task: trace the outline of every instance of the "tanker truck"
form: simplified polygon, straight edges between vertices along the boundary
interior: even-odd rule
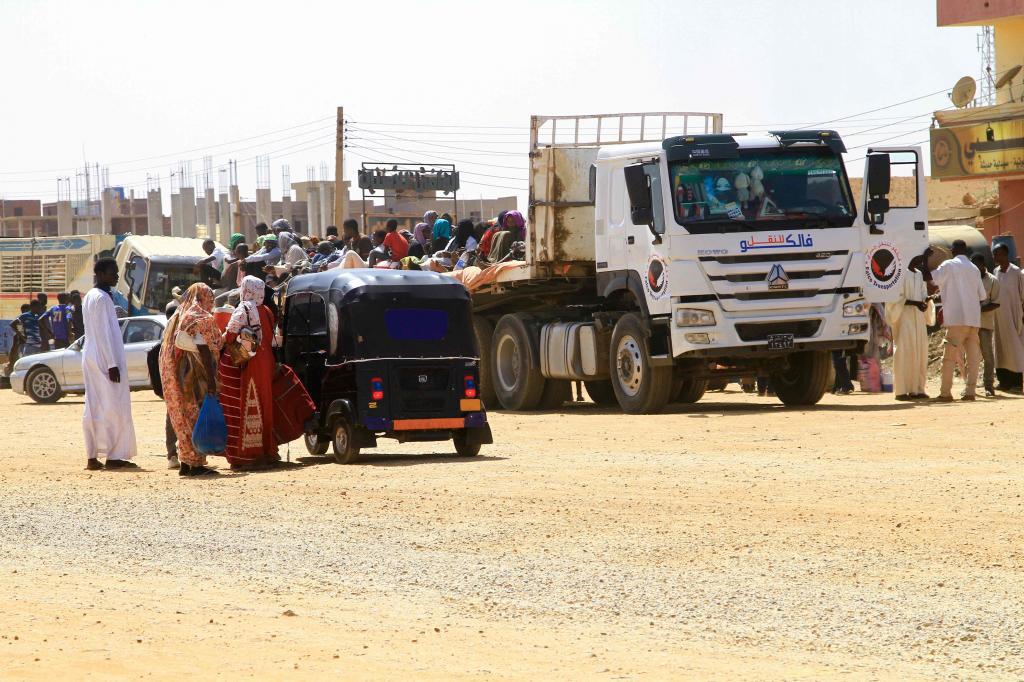
[[[569,397],[572,381],[582,381],[594,402],[635,414],[658,412],[671,402],[696,402],[712,379],[769,376],[778,399],[788,405],[816,405],[828,388],[832,351],[860,349],[868,340],[870,303],[897,299],[910,259],[924,251],[928,243],[922,155],[919,147],[880,147],[867,149],[862,196],[853,197],[842,157],[847,147],[833,130],[782,130],[760,137],[724,133],[722,113],[658,112],[642,114],[531,117],[528,221],[523,262],[503,266],[489,284],[473,290],[474,330],[481,357],[481,389],[486,404],[517,410],[555,408]],[[916,177],[916,196],[889,203],[891,175]]]

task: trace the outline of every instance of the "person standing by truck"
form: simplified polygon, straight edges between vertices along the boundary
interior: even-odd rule
[[[925,283],[920,270],[922,257],[915,257],[909,265],[903,282],[901,296],[897,301],[885,304],[885,315],[892,328],[895,347],[893,365],[894,378],[893,385],[896,400],[904,401],[928,398],[926,391],[928,349],[927,320],[930,306]],[[931,315],[934,319],[934,308]]]
[[[21,325],[25,339],[20,352],[20,357],[36,354],[42,352],[42,345],[39,319],[42,312],[42,305],[39,299],[33,299],[29,305],[29,310],[23,313],[17,318]]]
[[[66,348],[74,338],[71,320],[72,309],[69,303],[69,295],[63,292],[58,294],[58,303],[43,314],[42,318],[46,319],[52,332],[55,348]]]
[[[1008,248],[1003,244],[998,244],[992,251],[996,265],[994,275],[998,281],[998,299],[999,307],[996,311],[995,322],[996,372],[999,383],[997,388],[1002,391],[1018,393],[1022,390],[1022,382],[1024,370],[1024,278],[1021,269],[1010,262]]]
[[[933,399],[938,402],[953,402],[952,390],[953,374],[958,355],[965,352],[967,357],[966,386],[963,400],[972,401],[976,399],[976,388],[981,357],[979,334],[981,318],[981,305],[987,298],[978,269],[968,260],[966,243],[959,239],[952,242],[951,249],[953,257],[943,262],[934,270],[927,270],[927,259],[932,249],[927,250],[923,257],[925,281],[934,281],[939,287],[943,305],[943,325],[946,331],[943,353],[940,395]]]

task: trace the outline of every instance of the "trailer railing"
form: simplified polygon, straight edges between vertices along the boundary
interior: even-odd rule
[[[559,148],[629,144],[657,141],[676,135],[722,133],[724,116],[720,113],[700,112],[645,112],[633,113],[551,116],[536,115],[531,117],[531,153],[540,146]]]

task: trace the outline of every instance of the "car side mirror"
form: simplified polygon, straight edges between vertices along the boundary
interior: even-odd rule
[[[883,231],[876,227],[876,224],[884,221],[884,215],[890,210],[890,204],[887,196],[891,190],[891,181],[890,158],[889,154],[870,154],[867,158],[867,168],[865,181],[868,192],[868,199],[866,207],[867,219],[872,234],[883,234]]]
[[[648,177],[642,164],[636,164],[624,168],[625,182],[630,201],[631,220],[634,225],[650,225],[653,221],[653,210],[651,194]]]

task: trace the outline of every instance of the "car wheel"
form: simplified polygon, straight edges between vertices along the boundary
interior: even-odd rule
[[[47,367],[39,367],[32,370],[26,378],[26,391],[33,400],[39,403],[54,403],[62,397],[63,393],[60,385],[54,373]]]
[[[493,325],[485,318],[474,315],[473,320],[473,329],[478,348],[480,361],[479,370],[479,396],[485,406],[489,408],[496,408],[500,406],[494,386],[492,350]]]
[[[470,457],[477,456],[481,449],[481,443],[476,443],[470,444],[468,441],[468,434],[467,430],[463,429],[454,433],[453,440],[457,454],[464,457]]]
[[[330,445],[329,441],[320,437],[319,434],[313,433],[304,433],[304,444],[309,454],[319,456],[324,455]]]
[[[353,429],[350,423],[345,418],[340,418],[335,421],[332,442],[335,459],[340,464],[352,464],[358,461],[360,452],[359,446],[355,444]]]
[[[493,359],[492,372],[494,387],[501,405],[507,410],[518,411],[536,409],[540,403],[545,387],[545,379],[540,370],[540,358],[536,339],[529,325],[531,318],[521,314],[509,314],[501,318],[495,327],[492,346]]]
[[[610,371],[613,387],[618,401],[624,412],[631,414],[646,414],[660,412],[669,401],[673,387],[672,366],[655,366],[652,361],[648,339],[648,333],[639,317],[633,313],[626,313],[616,323],[612,336],[610,362]]]

